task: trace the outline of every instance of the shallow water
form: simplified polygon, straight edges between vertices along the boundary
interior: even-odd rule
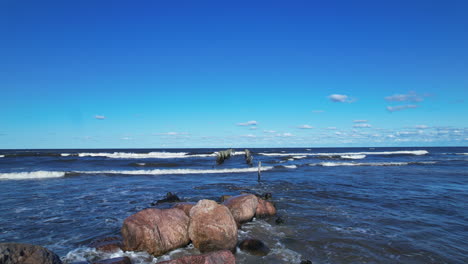
[[[251,256],[239,250],[236,255],[237,263],[298,263],[303,259],[309,259],[316,263],[466,263],[468,259],[468,245],[466,241],[468,221],[468,209],[465,202],[468,198],[468,148],[341,148],[323,149],[251,149],[255,163],[261,161],[263,166],[262,183],[257,182],[257,169],[245,165],[241,151],[221,165],[215,165],[214,149],[145,150],[68,150],[0,151],[0,241],[31,243],[45,246],[60,255],[65,262],[124,255],[129,255],[135,263],[152,263],[178,256],[197,253],[196,249],[189,246],[156,259],[142,253],[124,252],[106,255],[86,247],[92,240],[104,236],[118,235],[123,221],[128,216],[147,207],[170,191],[187,201],[197,201],[205,198],[217,200],[223,194],[236,195],[243,191],[259,193],[271,192],[279,214],[286,222],[277,226],[275,218],[257,219],[243,226],[239,233],[239,238],[250,237],[260,238],[272,249],[266,257]]]

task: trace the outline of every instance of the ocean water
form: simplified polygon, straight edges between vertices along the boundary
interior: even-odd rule
[[[239,233],[240,238],[251,237],[261,239],[272,251],[265,257],[252,256],[240,251],[236,253],[237,263],[298,263],[305,258],[317,263],[468,263],[468,147],[434,148],[416,148],[338,148],[250,149],[254,157],[254,168],[245,164],[242,149],[237,149],[234,156],[221,165],[216,165],[214,149],[112,149],[90,150],[0,150],[0,242],[20,242],[41,245],[59,254],[66,263],[127,255],[132,258],[133,263],[153,263],[175,257],[199,253],[191,245],[156,258],[140,252],[119,252],[105,255],[86,246],[98,237],[119,235],[123,220],[130,215],[150,206],[152,202],[163,198],[168,191],[175,193],[183,200],[196,202],[201,199],[218,199],[222,195],[236,195],[244,191],[258,193],[271,192],[284,224],[276,225],[275,218],[257,219],[243,226]],[[257,182],[257,164],[260,160],[262,164],[262,182]]]

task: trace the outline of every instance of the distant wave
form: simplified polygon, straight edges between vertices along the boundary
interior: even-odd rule
[[[77,173],[88,174],[116,174],[139,175],[161,175],[184,174],[203,174],[226,173],[236,173],[253,172],[257,172],[259,168],[230,168],[228,169],[210,169],[206,170],[200,169],[166,169],[160,170],[162,169],[146,170],[116,170],[94,171],[77,171]],[[271,170],[274,167],[268,167],[264,166],[266,167],[261,167],[261,171]]]
[[[321,166],[326,167],[345,166],[396,166],[417,165],[421,165],[434,164],[438,162],[430,161],[423,162],[425,161],[421,162],[381,162],[367,163],[347,162],[329,162],[313,163],[308,165],[311,166]]]
[[[197,174],[234,173],[257,172],[259,168],[230,168],[228,169],[210,169],[206,170],[200,169],[165,169],[143,170],[113,170],[91,171],[72,171],[68,172],[62,171],[42,171],[24,172],[4,173],[0,173],[0,179],[14,179],[12,180],[29,179],[56,178],[67,176],[74,176],[82,174],[108,174],[131,175],[163,175],[186,174]],[[261,167],[261,171],[271,170],[274,167]]]
[[[0,155],[0,158],[6,157],[4,155]]]
[[[282,167],[290,169],[296,169],[297,167],[297,165],[282,165]]]
[[[468,155],[468,153],[454,153],[457,155]]]
[[[373,155],[425,155],[429,153],[427,150],[414,150],[412,151],[395,151],[373,152],[357,152],[335,153],[259,153],[260,155],[267,156],[332,156],[330,157],[337,156],[341,156],[339,157],[348,156],[352,156]]]
[[[65,157],[71,156],[86,157],[101,157],[123,159],[136,159],[155,158],[160,159],[181,158],[207,157],[216,157],[217,152],[212,153],[208,154],[191,154],[187,152],[155,152],[143,153],[121,152],[117,152],[109,153],[103,152],[99,153],[88,152],[84,153],[76,153],[78,154],[63,153],[59,155]],[[243,155],[246,153],[243,151],[239,151],[237,152],[233,152],[232,155]]]
[[[34,171],[32,172],[20,172],[4,173],[0,173],[0,179],[33,179],[52,178],[57,178],[65,176],[66,172],[54,171]]]
[[[343,159],[363,159],[367,156],[365,155],[341,155],[340,157]]]

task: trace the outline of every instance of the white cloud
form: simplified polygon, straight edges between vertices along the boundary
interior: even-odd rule
[[[255,130],[259,128],[255,126],[254,126],[253,126],[248,129],[253,130]]]
[[[127,137],[123,137],[119,139],[123,140],[130,140],[133,138]]]
[[[190,133],[184,132],[166,132],[164,133],[158,133],[155,135],[165,135],[170,136],[183,135],[187,135]]]
[[[368,128],[373,127],[369,124],[365,123],[361,123],[353,125],[354,128]]]
[[[303,125],[302,125],[297,128],[304,129],[312,129],[313,127],[309,125],[305,125],[307,124]]]
[[[393,94],[395,95],[385,97],[385,100],[395,102],[401,102],[405,101],[416,102],[420,102],[424,100],[424,96],[425,97],[431,96],[427,94],[421,95],[419,95],[412,91],[406,94]]]
[[[290,133],[280,133],[275,135],[278,137],[293,137],[294,135]]]
[[[427,129],[430,127],[426,125],[417,125],[413,127],[416,127],[414,128],[421,129]]]
[[[105,116],[101,115],[95,115],[95,118],[99,120],[102,120],[106,118]]]
[[[249,138],[256,138],[256,136],[252,134],[247,134],[249,135],[242,135],[242,137]]]
[[[350,102],[349,97],[347,95],[335,94],[331,94],[331,95],[327,97],[333,102],[339,102],[343,103],[346,102]]]
[[[275,133],[277,132],[273,130],[272,130],[265,130],[262,132],[266,133],[270,133],[268,134]]]
[[[398,106],[387,106],[387,110],[390,112],[400,111],[402,110],[416,108],[419,106],[417,105],[400,105]]]
[[[355,120],[352,122],[357,123],[366,123],[369,121],[367,120]]]
[[[338,128],[334,127],[328,127],[326,129],[331,130],[335,130]]]
[[[238,126],[246,126],[257,125],[258,123],[257,121],[253,120],[251,121],[250,121],[243,123],[237,123]]]

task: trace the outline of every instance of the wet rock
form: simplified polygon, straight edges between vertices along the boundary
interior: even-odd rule
[[[181,201],[177,195],[170,192],[169,191],[166,195],[166,198],[159,200],[158,200],[155,202],[151,203],[152,206],[157,205],[163,203],[168,203],[179,202]]]
[[[227,200],[233,196],[229,195],[222,195],[220,198],[220,202],[222,203],[226,201]]]
[[[0,243],[0,263],[3,264],[60,264],[62,263],[60,259],[56,254],[49,250],[43,247],[35,245],[18,243]]]
[[[177,208],[183,210],[186,215],[189,216],[190,216],[190,211],[195,205],[195,203],[189,202],[181,202],[183,203],[178,203],[173,206],[173,208]]]
[[[268,200],[272,198],[272,194],[270,193],[264,193],[264,194],[259,197],[263,199],[265,200]]]
[[[258,199],[258,204],[256,209],[255,216],[259,218],[264,217],[266,217],[276,215],[276,209],[273,203],[262,199]]]
[[[242,194],[244,195],[235,196],[230,198],[223,203],[225,205],[228,207],[237,223],[240,224],[250,221],[254,217],[257,207],[258,203],[258,199],[255,195],[251,194]]]
[[[161,263],[170,264],[235,264],[235,258],[232,252],[226,250],[222,250],[200,255],[188,256],[183,257],[176,259],[168,261],[160,262],[157,264],[163,264]]]
[[[275,223],[279,225],[284,223],[285,222],[283,218],[279,217],[275,220]]]
[[[239,243],[239,248],[243,251],[245,251],[253,255],[260,256],[266,256],[270,251],[270,249],[261,241],[257,239],[246,239]]]
[[[107,237],[105,238],[97,239],[90,244],[89,247],[94,248],[97,250],[110,253],[118,251],[123,247],[123,245],[120,237]]]
[[[312,261],[308,260],[303,260],[299,263],[302,264],[312,264]]]
[[[194,246],[199,249],[202,253],[206,252],[226,249],[229,250],[234,250],[237,243],[237,225],[235,220],[230,211],[226,206],[218,204],[214,201],[210,200],[201,200],[191,209],[190,214],[189,236]]]
[[[117,257],[119,258],[106,259],[93,262],[91,263],[94,264],[132,264],[132,263],[129,257]]]
[[[155,256],[161,255],[171,250],[187,245],[189,242],[188,230],[189,218],[182,210],[176,208],[166,209],[161,209],[149,208],[130,216],[125,219],[121,230],[123,239],[123,250],[130,251],[145,251]]]

